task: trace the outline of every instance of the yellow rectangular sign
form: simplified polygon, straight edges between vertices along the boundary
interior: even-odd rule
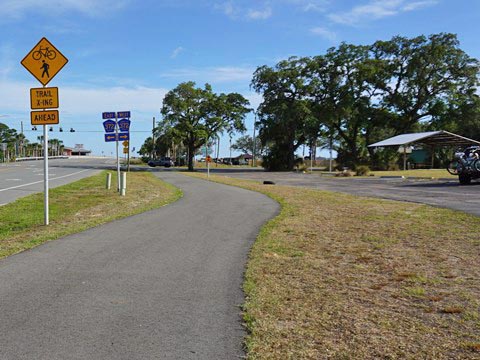
[[[123,148],[123,152],[124,154],[128,154],[129,153],[129,149],[127,148]]]
[[[58,87],[51,87],[47,88],[31,88],[30,91],[31,109],[41,109],[58,108],[59,104]]]
[[[59,124],[59,114],[58,110],[49,110],[45,111],[32,111],[31,114],[31,125],[50,125]]]

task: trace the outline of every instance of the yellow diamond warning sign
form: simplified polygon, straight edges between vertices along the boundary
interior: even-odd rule
[[[59,124],[59,114],[58,110],[50,110],[46,111],[32,111],[31,114],[31,125],[50,125]]]
[[[44,86],[63,68],[68,61],[69,60],[44,37],[39,42],[25,57],[20,63]]]
[[[58,108],[59,106],[58,87],[52,87],[46,88],[30,88],[31,109],[37,109]]]

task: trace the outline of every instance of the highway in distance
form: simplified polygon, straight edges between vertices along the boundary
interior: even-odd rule
[[[38,160],[34,161],[28,161],[0,164],[0,206],[12,202],[18,198],[39,192],[43,192],[44,182],[43,160]],[[49,159],[49,188],[60,186],[72,182],[94,175],[104,168],[115,166],[115,160],[110,158],[86,158]]]

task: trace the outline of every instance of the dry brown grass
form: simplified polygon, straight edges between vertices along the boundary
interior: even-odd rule
[[[247,341],[249,359],[480,359],[480,218],[458,212],[416,204],[365,198],[293,187],[267,186],[252,182],[216,176],[210,176],[216,181],[246,188],[267,194],[282,203],[282,213],[263,228],[251,252],[244,287],[246,292],[245,317],[250,333]]]

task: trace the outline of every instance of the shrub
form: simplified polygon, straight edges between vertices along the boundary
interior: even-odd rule
[[[356,176],[367,176],[369,174],[370,170],[368,166],[364,165],[360,165],[355,168],[356,174]]]
[[[353,172],[349,170],[345,170],[341,172],[335,174],[336,177],[349,177],[353,176]]]

